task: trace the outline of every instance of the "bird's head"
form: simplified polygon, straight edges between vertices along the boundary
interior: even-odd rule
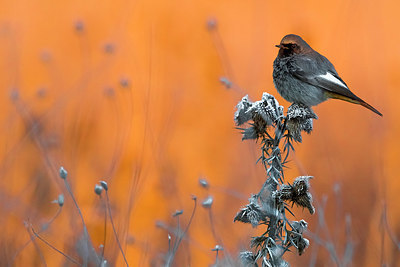
[[[284,37],[281,41],[279,45],[275,46],[281,49],[279,49],[278,57],[283,58],[298,54],[306,53],[314,50],[299,36],[293,34],[289,34]]]

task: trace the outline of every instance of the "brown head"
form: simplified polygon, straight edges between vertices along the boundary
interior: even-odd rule
[[[289,34],[284,37],[279,45],[275,46],[281,49],[279,49],[278,57],[282,58],[290,56],[297,54],[301,54],[306,53],[313,51],[313,50],[300,36],[292,34]]]

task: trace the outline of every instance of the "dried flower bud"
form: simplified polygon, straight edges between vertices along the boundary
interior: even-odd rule
[[[294,231],[300,234],[304,233],[305,230],[306,232],[308,225],[308,224],[305,220],[301,220],[299,221],[295,221],[291,222],[291,224],[293,228]]]
[[[61,208],[64,204],[64,196],[63,194],[59,194],[57,199],[52,201],[52,203],[55,203],[58,204]]]
[[[108,191],[108,186],[107,182],[103,181],[100,181],[100,184],[102,188],[106,191]]]
[[[103,187],[97,184],[96,183],[94,190],[95,193],[100,196],[103,190]]]
[[[203,178],[200,178],[199,181],[200,186],[202,186],[204,188],[209,188],[209,184],[207,180]]]
[[[219,245],[217,245],[210,251],[223,251],[223,247]]]
[[[237,111],[235,112],[234,119],[237,125],[239,126],[245,123],[251,119],[252,119],[252,115],[249,111],[253,104],[253,102],[249,101],[248,95],[247,95],[242,98],[242,99],[237,105]]]
[[[212,196],[208,196],[202,203],[202,206],[205,208],[210,208],[212,206],[213,202],[213,198]]]
[[[183,210],[179,210],[175,211],[172,215],[173,217],[180,216],[182,213],[183,215]]]
[[[61,178],[65,180],[67,178],[67,174],[68,174],[66,170],[65,171],[64,167],[60,167],[59,172],[60,179]]]
[[[232,83],[228,78],[224,77],[220,77],[220,82],[228,89],[230,89],[232,87]]]

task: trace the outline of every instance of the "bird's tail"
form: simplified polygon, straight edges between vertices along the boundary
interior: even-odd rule
[[[354,95],[354,97],[352,98],[343,95],[330,92],[328,92],[330,98],[338,99],[352,103],[360,105],[372,111],[380,116],[383,116],[383,114],[366,102],[358,97]]]

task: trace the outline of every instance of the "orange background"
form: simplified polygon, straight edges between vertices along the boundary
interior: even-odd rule
[[[59,166],[64,166],[69,174],[68,178],[83,214],[95,248],[103,242],[104,209],[93,189],[98,180],[107,180],[114,221],[131,266],[159,265],[168,247],[167,230],[156,227],[156,220],[173,227],[177,221],[170,215],[176,210],[185,210],[180,219],[183,226],[188,222],[193,205],[191,195],[196,195],[200,202],[209,194],[214,197],[212,212],[213,224],[217,237],[213,236],[208,211],[199,206],[188,232],[188,239],[182,242],[175,260],[176,266],[206,266],[214,262],[215,254],[210,250],[219,242],[224,248],[220,258],[231,257],[235,260],[239,251],[247,248],[251,237],[263,230],[233,222],[233,217],[251,194],[257,193],[265,178],[262,166],[254,164],[259,154],[258,145],[251,141],[242,142],[233,120],[235,105],[247,93],[253,101],[260,99],[263,91],[274,94],[284,107],[290,105],[279,97],[272,83],[272,63],[278,51],[274,46],[287,33],[298,33],[315,49],[329,58],[352,91],[382,112],[383,119],[359,106],[333,100],[314,108],[319,118],[314,124],[314,132],[298,144],[286,175],[291,182],[298,175],[309,174],[315,177],[311,182],[316,203],[327,197],[326,218],[332,241],[342,258],[345,241],[345,214],[352,216],[353,266],[376,266],[384,262],[395,264],[400,255],[386,234],[382,240],[381,213],[386,202],[389,225],[394,234],[400,239],[400,209],[398,163],[400,155],[398,90],[400,86],[399,17],[400,5],[398,1],[301,1],[186,1],[182,0],[110,1],[59,1],[5,1],[0,6],[0,120],[1,124],[0,211],[0,261],[18,266],[41,265],[40,255],[32,244],[21,250],[29,235],[22,222],[29,221],[37,230],[57,212],[57,205],[50,202],[63,192],[65,196],[65,205],[59,216],[41,236],[68,255],[79,258],[74,246],[81,236],[82,224],[58,173]],[[317,255],[317,266],[334,266],[324,248],[316,249],[312,239],[311,246],[301,258],[289,252],[287,258],[295,267],[308,264],[312,255]],[[122,267],[123,263],[108,222],[106,257],[112,264]],[[61,265],[66,259],[39,241],[35,240],[49,267]],[[312,216],[295,208],[297,219],[305,218],[314,232],[318,221],[318,213]],[[212,184],[208,192],[198,185],[198,177],[204,177]],[[236,86],[227,90],[218,80],[227,76]],[[207,23],[216,20],[217,28],[207,29]]]

